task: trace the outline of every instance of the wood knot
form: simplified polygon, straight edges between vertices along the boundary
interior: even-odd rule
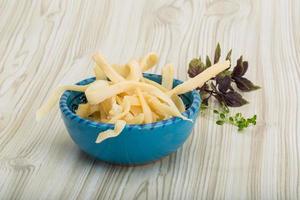
[[[163,6],[165,7],[161,7],[157,12],[157,16],[161,22],[162,21],[164,23],[173,24],[171,23],[176,23],[179,17],[181,11],[178,8],[170,6]]]
[[[237,2],[229,1],[215,1],[211,3],[207,6],[206,13],[206,15],[231,15],[239,11],[240,7],[240,6]]]
[[[6,158],[0,159],[0,167],[5,168],[11,168],[15,170],[16,171],[33,171],[35,169],[35,165],[31,163],[28,159],[19,157],[14,157],[16,158]]]

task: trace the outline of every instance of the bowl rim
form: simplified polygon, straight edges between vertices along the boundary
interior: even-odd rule
[[[72,93],[74,91],[70,91],[68,90],[64,92],[60,98],[59,105],[62,114],[70,120],[82,124],[96,128],[103,129],[114,128],[114,124],[110,123],[107,123],[92,121],[88,119],[82,118],[72,112],[67,104],[67,101],[69,97]],[[178,117],[174,117],[156,122],[144,124],[126,124],[125,129],[137,129],[141,130],[148,129],[152,129],[168,125],[177,123],[184,120]],[[192,102],[189,108],[184,112],[182,114],[189,119],[193,120],[194,113],[198,113],[201,101],[200,93],[196,90],[192,90]],[[75,84],[77,85],[85,85],[95,80],[95,77],[91,77],[80,81]],[[161,75],[148,73],[147,73],[142,74],[148,78],[155,77],[161,78]],[[175,83],[181,84],[184,82],[182,81],[177,79],[173,79]]]

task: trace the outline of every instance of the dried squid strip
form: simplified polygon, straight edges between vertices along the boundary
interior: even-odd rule
[[[94,61],[98,64],[96,65],[99,66],[107,77],[113,82],[116,83],[116,82],[120,82],[125,80],[120,74],[115,71],[113,67],[111,67],[111,66],[104,57],[101,53],[98,53],[93,56]]]
[[[174,71],[174,66],[172,64],[169,64],[165,65],[162,69],[162,81],[161,85],[168,90],[171,90],[173,87]]]
[[[204,71],[193,78],[191,78],[183,83],[177,86],[168,92],[167,94],[171,96],[175,94],[182,94],[190,91],[198,87],[200,87],[207,81],[213,77],[214,77],[223,71],[230,67],[230,62],[228,59],[227,61],[221,62],[219,62],[213,65],[205,70]]]
[[[36,120],[38,121],[50,112],[50,111],[55,105],[60,97],[64,91],[68,90],[81,92],[85,92],[89,85],[79,86],[81,85],[64,85],[66,86],[61,86],[54,91],[50,97],[46,102],[45,104],[44,104],[37,110],[36,115]]]
[[[113,130],[111,129],[109,129],[105,131],[99,133],[97,139],[96,138],[96,143],[100,143],[105,140],[109,138],[118,136],[122,131],[125,127],[126,126],[126,122],[123,120],[117,120],[115,124],[115,126]]]

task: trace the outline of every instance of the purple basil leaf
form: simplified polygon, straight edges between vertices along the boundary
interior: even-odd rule
[[[246,73],[248,69],[248,62],[247,61],[243,61],[242,65],[243,67],[243,73],[242,71],[241,76],[244,76],[245,72]]]
[[[234,77],[235,82],[237,86],[240,90],[244,92],[248,92],[259,89],[260,87],[255,85],[249,80],[247,78],[241,77]]]
[[[223,94],[222,93],[218,93],[215,95],[214,96],[218,101],[220,105],[226,105],[226,102],[224,101]]]
[[[240,94],[234,91],[230,91],[226,93],[218,93],[216,96],[216,97],[219,101],[220,102],[224,102],[225,105],[231,107],[239,107],[244,105],[248,103]]]
[[[218,43],[216,48],[215,51],[214,60],[214,64],[218,62],[221,56],[221,51],[220,44]]]
[[[218,90],[223,93],[226,93],[227,92],[231,85],[231,77],[229,76],[220,76],[220,75],[216,77],[216,82],[218,85]]]
[[[243,57],[241,56],[237,61],[237,63],[233,70],[232,75],[234,77],[239,77],[243,75],[244,74],[243,61]]]
[[[196,67],[189,67],[188,72],[189,77],[192,78],[196,76],[200,73],[201,73],[201,72],[200,68]]]
[[[204,71],[205,67],[204,69],[204,64],[198,59],[194,58],[196,59],[192,59],[189,64],[188,72],[189,76],[190,77],[192,78],[196,76],[203,71]]]
[[[231,49],[226,56],[226,57],[225,61],[226,60],[232,61],[231,60],[232,49]]]
[[[226,105],[233,107],[239,107],[244,105],[248,103],[240,94],[234,91],[229,91],[231,92],[226,93],[225,98]]]
[[[207,55],[206,58],[206,68],[210,67],[211,65],[211,61],[209,57]]]

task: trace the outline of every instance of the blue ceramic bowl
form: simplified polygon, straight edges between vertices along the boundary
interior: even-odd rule
[[[195,123],[195,120],[198,114],[201,100],[198,91],[193,91],[180,96],[185,103],[187,110],[182,114],[192,120],[192,122],[176,117],[150,124],[134,125],[127,125],[120,135],[116,137],[107,139],[98,145],[95,142],[99,132],[109,129],[113,129],[114,125],[113,124],[101,123],[88,120],[77,116],[74,111],[78,108],[78,104],[86,102],[86,99],[84,93],[69,91],[65,91],[60,100],[60,108],[63,120],[71,137],[81,150],[94,157],[103,161],[116,164],[130,165],[139,164],[143,164],[157,160],[177,150],[189,136]],[[161,76],[152,74],[144,74],[145,77],[157,82],[161,83]],[[96,78],[88,78],[76,84],[81,85],[85,85],[94,81]],[[174,80],[174,86],[183,83],[178,80]]]

